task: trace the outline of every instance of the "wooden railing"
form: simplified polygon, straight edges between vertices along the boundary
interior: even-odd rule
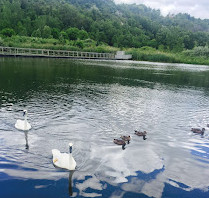
[[[46,57],[69,58],[73,58],[92,59],[115,59],[115,55],[112,53],[104,53],[88,52],[74,51],[58,50],[40,49],[23,48],[7,47],[0,46],[0,55],[9,56],[21,56],[40,57]]]

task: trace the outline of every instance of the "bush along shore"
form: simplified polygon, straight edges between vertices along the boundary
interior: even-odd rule
[[[140,61],[160,62],[169,63],[179,63],[192,64],[209,65],[209,49],[207,46],[203,47],[195,47],[191,50],[187,50],[180,52],[174,52],[166,50],[161,50],[146,46],[139,48],[121,48],[113,47],[101,42],[99,43],[89,38],[85,39],[70,40],[66,39],[43,38],[35,37],[22,36],[14,35],[10,37],[7,37],[0,35],[0,46],[12,47],[25,48],[48,49],[57,50],[82,51],[87,52],[110,53],[115,53],[118,51],[122,50],[126,52],[126,54],[131,54],[133,60]]]
[[[136,49],[127,49],[127,53],[132,54],[132,56],[133,60],[144,61],[156,62],[175,63],[195,64],[204,65],[209,65],[209,49],[206,45],[206,47],[193,47],[195,48],[191,50],[187,50],[180,52],[176,52],[159,50],[149,47],[145,47],[147,46]]]

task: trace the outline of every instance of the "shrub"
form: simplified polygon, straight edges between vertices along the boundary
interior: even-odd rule
[[[83,49],[84,45],[84,43],[82,41],[78,40],[75,42],[75,46],[79,47],[79,48]]]
[[[145,51],[156,51],[156,49],[152,47],[148,46],[144,46],[140,48],[140,50]]]
[[[1,33],[3,36],[8,37],[13,37],[11,36],[15,35],[15,31],[12,29],[10,28],[6,28],[2,30]]]
[[[66,32],[68,36],[68,39],[71,40],[77,40],[79,35],[80,30],[77,28],[68,28]]]
[[[59,37],[59,29],[55,28],[52,28],[51,33],[53,37],[53,38],[58,39]]]
[[[88,38],[89,37],[88,33],[84,30],[80,30],[78,34],[78,37],[82,40],[84,40]]]
[[[183,52],[185,55],[190,56],[202,56],[209,57],[209,50],[208,46],[202,47],[204,46],[197,46],[199,47],[195,47],[195,48],[191,50],[187,50]]]
[[[0,46],[3,46],[4,45],[4,41],[0,36]]]
[[[42,37],[45,38],[50,38],[51,36],[51,28],[50,27],[45,25],[42,32]]]
[[[41,33],[40,29],[36,29],[38,30],[34,30],[32,34],[32,37],[41,37]]]

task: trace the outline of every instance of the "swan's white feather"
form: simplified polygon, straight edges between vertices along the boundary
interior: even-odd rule
[[[53,160],[53,164],[57,167],[70,170],[75,170],[76,164],[76,163],[73,157],[72,158],[72,154],[62,153],[60,153],[60,151],[56,149],[54,149],[52,150]]]
[[[31,129],[31,125],[25,120],[17,120],[15,126],[17,129],[26,131]]]

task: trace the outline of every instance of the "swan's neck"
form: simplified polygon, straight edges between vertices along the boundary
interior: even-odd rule
[[[24,128],[26,131],[27,125],[27,115],[25,115],[24,118]]]
[[[69,168],[71,167],[72,161],[72,157],[73,159],[72,154],[72,146],[70,146],[69,149]]]
[[[71,161],[72,159],[72,146],[70,146],[69,149],[69,162],[72,163]]]
[[[24,117],[24,120],[27,121],[27,113]]]
[[[70,146],[69,148],[69,152],[72,156],[72,146]]]

